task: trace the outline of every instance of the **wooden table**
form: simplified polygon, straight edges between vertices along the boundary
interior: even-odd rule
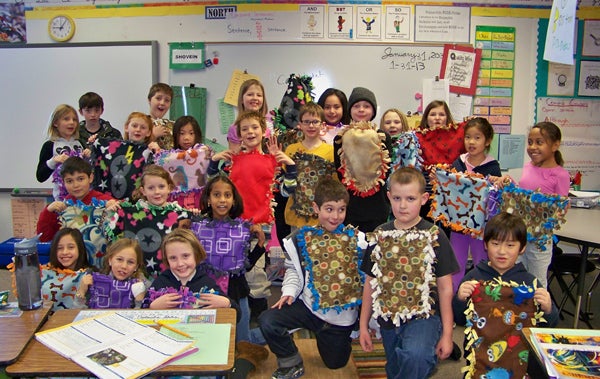
[[[45,323],[52,308],[52,302],[45,302],[42,307],[36,310],[28,311],[23,311],[22,315],[18,317],[6,317],[0,318],[0,367],[15,362],[35,333]]]
[[[600,224],[600,209],[570,208],[566,215],[566,223],[561,226],[560,230],[555,231],[555,235],[562,241],[575,244],[579,246],[581,251],[581,261],[578,278],[576,302],[576,308],[574,314],[574,323],[573,327],[577,329],[580,316],[587,320],[587,316],[582,311],[581,307],[585,289],[585,274],[586,264],[590,249],[595,248],[600,248],[600,234],[598,227]]]
[[[6,368],[6,372],[9,376],[18,377],[31,377],[90,376],[89,372],[72,361],[65,358],[33,339],[27,346],[17,361]],[[229,348],[227,364],[223,365],[168,365],[154,372],[162,376],[175,375],[228,375],[233,368],[234,362],[235,341],[236,309],[227,308],[217,309],[216,323],[228,323],[232,325],[229,338]],[[71,323],[80,310],[69,309],[57,311],[51,316],[42,329],[45,330],[65,325]]]

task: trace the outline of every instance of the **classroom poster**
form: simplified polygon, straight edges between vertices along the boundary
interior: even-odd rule
[[[325,36],[325,5],[300,5],[300,12],[301,26],[300,26],[302,38],[312,38],[323,39]]]
[[[490,26],[481,26],[476,26],[475,47],[482,50],[479,77],[477,83],[476,96],[474,100],[474,115],[486,117],[492,125],[497,133],[511,133],[513,88],[514,84],[515,50],[516,32],[514,27]]]
[[[385,10],[386,14],[386,20],[384,29],[385,31],[385,38],[388,39],[400,41],[411,41],[412,19],[411,6],[386,6]]]
[[[582,39],[582,55],[596,57],[600,57],[600,20],[585,20],[584,25],[584,31]]]
[[[330,5],[328,8],[328,38],[335,39],[353,39],[353,6],[344,6]]]
[[[581,60],[580,63],[578,94],[580,96],[589,96],[600,97],[600,61],[585,61]]]
[[[470,43],[470,7],[448,6],[421,6],[417,5],[415,8],[415,41],[424,42]]]
[[[27,42],[26,33],[25,7],[23,2],[17,2],[12,4],[0,3],[0,21],[0,43]]]
[[[548,62],[548,71],[547,94],[551,96],[574,96],[575,80],[575,65],[569,65],[551,62]]]
[[[358,39],[381,39],[381,25],[382,23],[381,6],[357,6],[357,14],[356,37]]]
[[[477,80],[481,57],[481,49],[474,49],[470,47],[461,46],[446,44],[444,47],[444,55],[442,61],[442,66],[440,72],[440,77],[449,80],[450,84],[450,92],[468,95],[475,95]]]
[[[560,1],[553,1],[546,36],[543,59],[552,62],[567,64],[573,64],[573,45],[575,29],[576,17],[577,0],[562,0]]]

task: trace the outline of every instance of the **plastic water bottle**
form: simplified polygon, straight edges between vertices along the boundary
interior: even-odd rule
[[[37,248],[37,244],[39,240],[39,236],[29,239],[25,239],[14,244],[15,260],[15,271],[18,300],[18,305],[21,310],[34,310],[40,308],[43,302],[41,292],[41,276]]]

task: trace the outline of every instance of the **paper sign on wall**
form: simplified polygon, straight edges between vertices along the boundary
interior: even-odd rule
[[[224,99],[224,102],[231,105],[236,106],[238,105],[238,98],[240,89],[242,85],[246,80],[253,79],[260,80],[259,76],[249,74],[245,71],[239,70],[234,70],[229,82]]]
[[[178,43],[169,43],[170,55],[169,57],[170,69],[203,69],[205,66],[204,62],[205,52],[204,42],[180,42]]]

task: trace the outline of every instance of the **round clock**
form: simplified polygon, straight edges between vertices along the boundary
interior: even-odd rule
[[[75,32],[75,22],[70,16],[66,15],[56,15],[49,20],[48,25],[48,32],[50,37],[54,40],[58,42],[64,42],[70,40],[73,36]]]

